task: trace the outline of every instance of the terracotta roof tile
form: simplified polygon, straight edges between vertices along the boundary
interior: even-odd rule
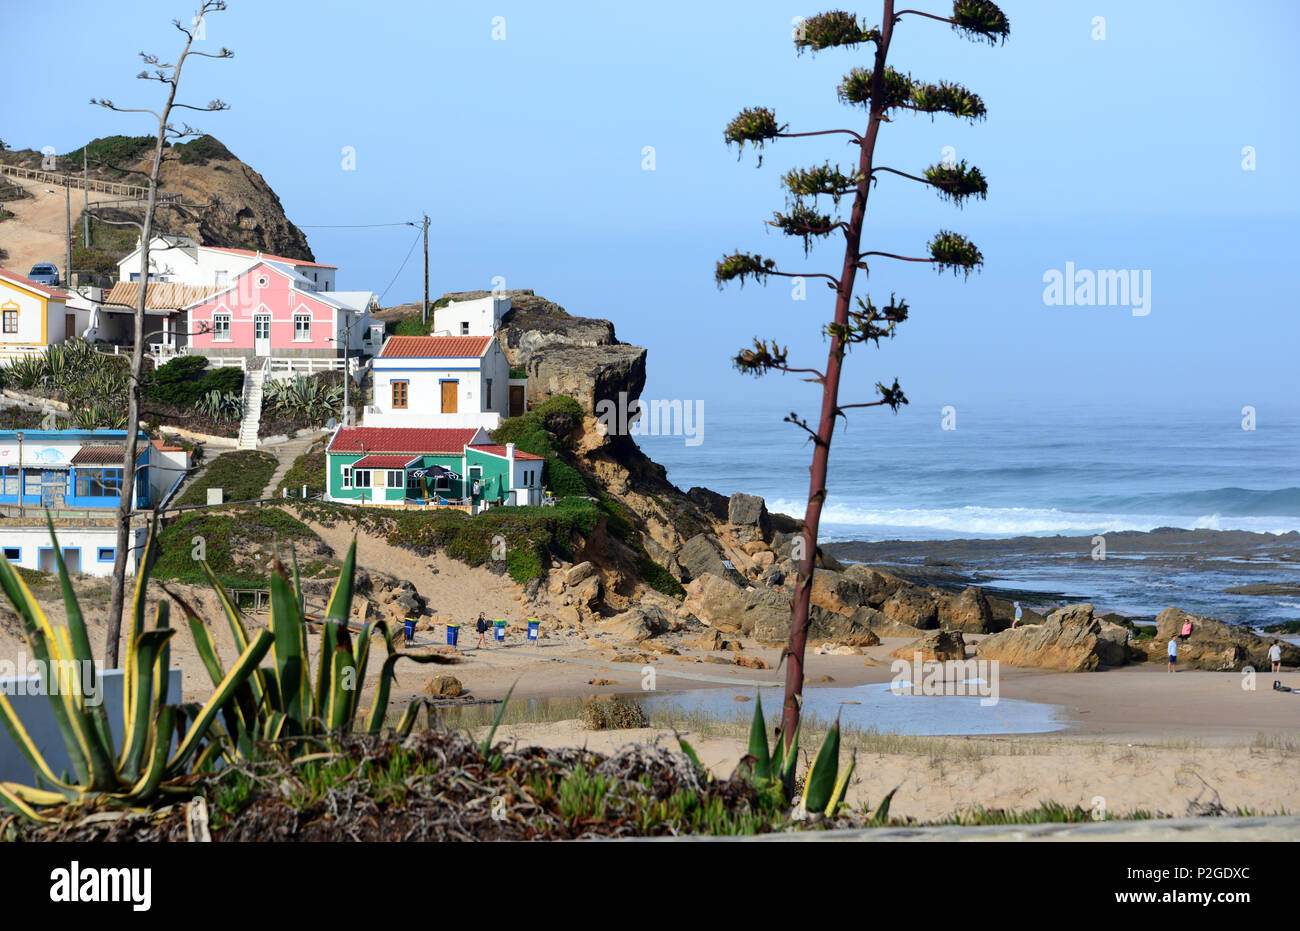
[[[212,296],[225,289],[214,286],[199,286],[170,282],[149,282],[146,291],[146,310],[179,310]],[[117,282],[104,298],[103,304],[134,308],[138,300],[139,282]]]
[[[70,295],[58,289],[35,282],[28,278],[7,269],[0,269],[0,279],[7,280],[22,287],[41,293],[50,298],[64,300],[70,299]]]
[[[502,445],[488,444],[480,444],[476,445],[470,445],[470,449],[488,453],[497,456],[502,457],[506,457],[506,447]],[[514,453],[516,460],[530,460],[544,461],[544,457],[516,449]]]
[[[336,269],[338,267],[312,261],[285,257],[262,253],[251,250],[229,247],[204,247],[214,251],[254,258],[259,257],[265,260],[284,263],[293,266],[304,266]]]
[[[464,448],[478,432],[476,428],[348,427],[339,430],[327,450],[333,453],[379,453],[397,453],[406,454],[410,457],[420,455],[462,455]]]
[[[495,337],[491,336],[395,336],[388,339],[380,354],[380,358],[479,358],[486,352]]]

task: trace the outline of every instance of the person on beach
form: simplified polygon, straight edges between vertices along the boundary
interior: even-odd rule
[[[479,638],[475,649],[483,649],[486,645],[486,636],[489,626],[484,612],[480,612],[476,624],[476,630],[479,634]]]
[[[1271,665],[1271,672],[1276,673],[1281,673],[1281,650],[1279,640],[1275,639],[1272,643],[1268,651],[1268,655]]]
[[[1190,618],[1186,618],[1180,632],[1179,639],[1185,641],[1190,635],[1192,631],[1192,625]]]
[[[1017,601],[1013,603],[1014,605],[1014,618],[1011,626],[1013,630],[1018,626],[1022,618],[1022,609],[1019,602]]]
[[[1176,666],[1178,647],[1178,642],[1177,638],[1171,638],[1168,644],[1168,671],[1172,673],[1176,672]]]

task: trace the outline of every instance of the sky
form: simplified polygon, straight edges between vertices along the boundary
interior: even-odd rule
[[[821,9],[765,0],[736,3],[318,2],[231,0],[227,11],[209,17],[201,48],[232,47],[231,61],[191,59],[181,79],[181,100],[224,99],[229,112],[187,115],[266,177],[320,260],[340,266],[339,288],[383,292],[385,306],[420,298],[421,255],[412,226],[357,227],[430,218],[430,293],[494,287],[531,288],[578,315],[609,318],[621,339],[649,348],[646,396],[814,410],[814,389],[791,376],[745,377],[729,366],[729,358],[758,335],[789,346],[792,363],[822,367],[833,297],[813,278],[800,302],[786,280],[717,289],[713,263],[734,250],[761,252],[790,271],[837,271],[843,250],[831,239],[811,253],[763,225],[784,202],[779,176],[790,167],[856,161],[840,136],[777,140],[757,159],[724,146],[722,128],[741,107],[771,106],[792,131],[866,127],[865,112],[838,103],[835,86],[850,67],[871,65],[867,47],[797,56],[790,38],[795,19]],[[957,209],[920,184],[886,175],[872,193],[863,240],[868,248],[917,256],[940,228],[961,232],[980,246],[985,268],[967,280],[917,265],[877,260],[856,290],[880,302],[896,292],[913,311],[894,341],[850,354],[842,400],[868,400],[875,382],[898,378],[916,406],[997,406],[1193,407],[1235,418],[1246,404],[1267,415],[1296,409],[1297,214],[1300,200],[1293,169],[1300,133],[1291,102],[1300,74],[1291,46],[1300,26],[1300,4],[1284,0],[1233,7],[1196,0],[1006,0],[1012,36],[1000,47],[969,42],[942,24],[910,15],[897,26],[889,62],[919,79],[958,81],[983,96],[989,117],[977,123],[900,113],[881,133],[876,162],[916,174],[952,153],[982,168],[990,196]],[[140,0],[126,4],[0,1],[9,36],[44,36],[50,22],[66,23],[58,41],[8,42],[0,66],[0,137],[13,147],[73,149],[92,137],[150,133],[149,118],[110,113],[86,103],[94,95],[128,106],[158,105],[160,85],[137,80],[140,49],[175,56],[182,38],[169,21],[192,15],[194,1]],[[1069,263],[1077,270],[1133,270],[1151,286],[1145,315],[1123,306],[1049,306],[1043,277]],[[848,8],[877,24],[879,0]],[[910,0],[906,6],[947,14],[940,0]]]

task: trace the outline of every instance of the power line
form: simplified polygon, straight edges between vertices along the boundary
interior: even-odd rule
[[[413,240],[410,248],[406,256],[389,284],[381,294],[379,298],[381,303],[384,298],[404,269],[412,254],[416,245],[421,239],[423,235],[422,227]]]
[[[310,225],[299,225],[299,229],[347,229],[410,226],[415,226],[419,224],[407,221],[402,222],[363,224],[332,224]]]

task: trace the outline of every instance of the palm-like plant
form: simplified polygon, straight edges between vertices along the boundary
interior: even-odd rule
[[[156,524],[151,528],[143,563],[137,578],[125,656],[120,751],[114,739],[114,726],[103,703],[87,704],[87,691],[94,695],[95,671],[86,625],[59,548],[53,525],[49,525],[67,617],[67,627],[52,626],[34,596],[7,559],[0,558],[0,586],[18,614],[72,764],[73,776],[56,774],[4,694],[0,691],[0,720],[35,773],[38,786],[0,782],[0,801],[31,820],[47,821],[37,809],[98,799],[128,804],[142,803],[171,788],[169,782],[186,773],[191,763],[202,766],[220,746],[205,741],[218,714],[256,668],[275,640],[269,631],[261,631],[242,647],[240,656],[203,705],[180,707],[168,703],[169,642],[175,631],[170,628],[167,602],[158,603],[153,628],[145,629],[145,591],[156,548]],[[173,733],[181,735],[173,751]],[[83,683],[82,671],[91,677]]]

